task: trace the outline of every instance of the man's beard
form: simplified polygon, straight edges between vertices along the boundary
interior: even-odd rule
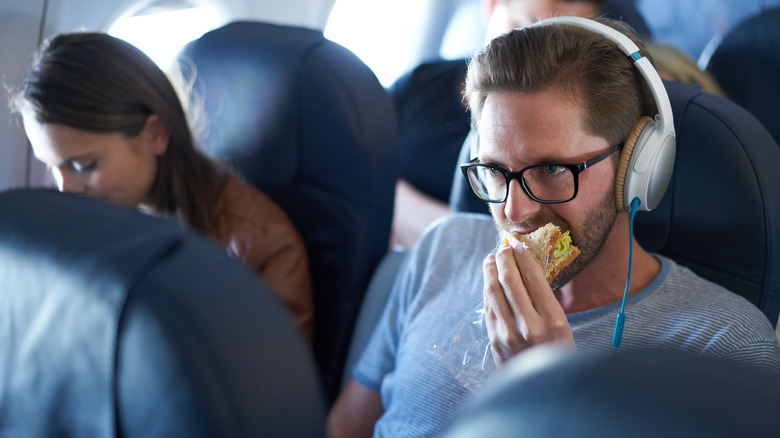
[[[582,253],[551,282],[552,289],[558,289],[570,281],[596,258],[601,251],[613,227],[617,214],[615,207],[616,200],[614,191],[610,190],[595,209],[589,213],[581,229],[571,231],[573,242]]]
[[[588,215],[581,229],[574,230],[569,223],[558,216],[550,216],[533,218],[519,223],[515,223],[507,221],[501,226],[495,221],[500,233],[510,231],[517,225],[523,228],[539,228],[548,223],[552,223],[560,227],[562,231],[571,230],[572,243],[580,249],[581,253],[570,265],[563,269],[550,285],[553,290],[559,289],[570,281],[596,258],[601,251],[613,227],[617,214],[615,207],[616,203],[614,190],[608,190],[601,202]]]

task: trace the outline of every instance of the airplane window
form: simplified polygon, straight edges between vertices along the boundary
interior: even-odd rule
[[[480,0],[468,0],[460,5],[455,11],[452,18],[448,24],[444,34],[440,51],[440,56],[444,59],[450,59],[469,58],[479,49],[484,45],[487,30],[482,15],[482,5]]]
[[[384,86],[389,86],[396,78],[419,62],[421,48],[419,42],[423,38],[422,33],[430,18],[431,2],[416,0],[400,0],[393,2],[381,0],[337,0],[331,13],[325,29],[325,37],[349,49],[371,68]]]
[[[227,20],[210,8],[202,7],[188,7],[180,9],[166,10],[152,7],[144,9],[132,15],[117,20],[108,32],[113,36],[126,40],[143,51],[163,69],[168,68],[178,52],[189,42],[201,36],[206,32],[222,25]]]

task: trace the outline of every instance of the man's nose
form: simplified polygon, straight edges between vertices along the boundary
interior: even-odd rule
[[[504,207],[504,211],[506,218],[512,222],[519,223],[537,215],[542,205],[530,198],[521,185],[520,181],[514,179],[509,182],[507,198]]]

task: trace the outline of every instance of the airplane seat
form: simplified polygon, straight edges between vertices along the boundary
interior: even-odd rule
[[[780,143],[780,102],[777,98],[780,94],[780,83],[776,80],[780,70],[780,54],[777,49],[780,44],[780,6],[764,10],[759,14],[740,23],[725,35],[710,57],[706,68],[718,82],[728,97],[751,112],[762,122],[772,135],[776,142]]]
[[[397,275],[407,257],[408,251],[403,249],[390,251],[383,257],[372,276],[360,308],[350,342],[345,363],[342,374],[340,388],[343,388],[352,376],[352,371],[359,360],[368,343],[375,328],[381,317],[388,300]]]
[[[452,438],[492,437],[505,438],[521,436],[566,438],[661,437],[701,437],[722,438],[739,436],[773,437],[778,435],[777,418],[770,414],[780,403],[780,380],[776,374],[761,372],[712,358],[674,350],[621,351],[598,354],[579,353],[547,347],[536,347],[511,360],[496,378],[462,409],[462,414],[446,436]]]
[[[314,301],[314,350],[328,396],[331,400],[336,397],[352,328],[371,274],[383,255],[388,251],[396,180],[399,173],[398,129],[392,102],[373,72],[351,52],[326,38],[317,30],[249,21],[232,23],[208,33],[188,44],[179,55],[179,60],[192,65],[195,72],[194,97],[201,95],[204,110],[209,120],[209,132],[205,146],[213,155],[229,160],[249,182],[262,190],[281,206],[300,232],[307,247],[312,274]]]
[[[638,240],[648,251],[662,254],[691,269],[702,277],[719,284],[749,300],[764,312],[772,324],[776,327],[780,310],[780,174],[776,171],[780,158],[780,149],[764,126],[750,113],[731,101],[702,91],[699,85],[665,81],[674,116],[677,136],[677,154],[670,185],[660,205],[651,212],[639,212],[635,218],[635,232]],[[451,207],[456,211],[488,212],[487,206],[472,193],[461,172],[457,168],[451,198]],[[461,151],[460,163],[470,160],[470,142],[466,141]]]
[[[0,374],[0,436],[195,437],[324,436],[325,400],[311,352],[285,309],[255,273],[227,256],[223,250],[201,235],[187,233],[176,223],[80,196],[43,189],[22,189],[0,193]]]

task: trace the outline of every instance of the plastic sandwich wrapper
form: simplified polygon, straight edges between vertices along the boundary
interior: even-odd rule
[[[459,383],[471,392],[476,391],[487,383],[497,373],[498,368],[493,357],[486,325],[484,303],[481,301],[467,314],[437,343],[428,351],[448,369]],[[498,249],[505,240],[505,234],[501,234],[496,237],[497,243],[496,248],[491,252],[496,253]],[[524,243],[515,241],[513,246],[517,249],[521,246],[527,248]],[[544,266],[546,271],[546,260]]]

